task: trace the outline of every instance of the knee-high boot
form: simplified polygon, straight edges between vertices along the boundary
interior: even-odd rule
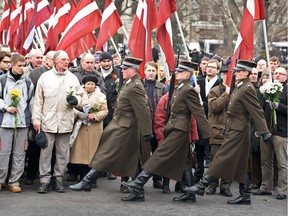
[[[144,170],[133,180],[128,182],[122,182],[122,185],[126,186],[130,188],[134,189],[132,194],[130,196],[126,197],[122,197],[121,201],[145,201],[144,192],[143,186],[144,188],[144,186],[151,177],[153,174],[148,171]]]
[[[170,191],[169,185],[170,179],[169,178],[163,177],[163,193],[168,193],[169,195]]]
[[[182,180],[184,186],[184,188],[189,187],[190,187],[195,184],[195,182],[193,174],[191,169],[189,168],[185,168]],[[184,194],[178,197],[174,197],[173,200],[174,201],[194,202],[196,202],[196,198],[195,194],[186,192]]]
[[[193,186],[185,188],[185,191],[189,193],[196,194],[202,196],[204,195],[205,189],[207,186],[208,188],[209,183],[212,179],[213,177],[205,175],[198,183]]]
[[[70,189],[77,191],[91,191],[92,184],[102,175],[104,174],[102,173],[104,172],[93,169],[91,169],[84,177],[79,183],[69,186]]]
[[[243,205],[251,205],[251,184],[250,177],[247,175],[245,179],[245,183],[239,183],[239,189],[240,197],[239,195],[236,199],[230,200],[227,202],[228,204]]]

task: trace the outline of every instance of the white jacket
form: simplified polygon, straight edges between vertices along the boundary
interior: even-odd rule
[[[41,129],[46,132],[55,133],[67,133],[72,132],[73,125],[74,121],[73,108],[69,106],[66,100],[68,93],[72,91],[74,96],[76,96],[78,100],[78,104],[80,102],[82,89],[78,80],[76,76],[69,71],[68,70],[63,73],[58,73],[54,67],[48,71],[41,75],[38,81],[35,93],[32,118],[33,125],[41,125]]]

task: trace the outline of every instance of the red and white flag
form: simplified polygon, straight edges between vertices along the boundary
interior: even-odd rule
[[[19,27],[17,33],[17,38],[16,49],[20,54],[24,55],[28,53],[23,47],[26,36],[29,24],[31,20],[34,7],[34,6],[30,0],[21,0],[20,4],[21,12],[19,22]]]
[[[35,5],[35,9],[33,12],[31,20],[26,34],[26,38],[23,45],[24,49],[28,52],[30,51],[34,37],[35,33],[35,29],[39,26],[44,22],[49,19],[50,13],[50,6],[48,0],[36,0]]]
[[[10,27],[9,31],[10,37],[8,38],[9,40],[9,44],[11,51],[14,51],[14,49],[16,46],[17,31],[19,26],[19,22],[21,10],[21,8],[16,8],[16,6],[14,0],[10,0]]]
[[[90,47],[95,45],[96,39],[92,32],[100,26],[101,20],[101,15],[98,6],[94,0],[81,0],[77,6],[76,11],[74,17],[69,18],[68,24],[55,50],[65,50],[68,54],[70,59],[72,60],[76,58],[75,53],[69,53],[69,50],[71,50],[71,46],[81,39],[83,43],[84,43],[88,46],[84,47],[83,45],[81,49],[86,49],[84,50],[80,50],[80,47],[76,47],[80,53],[87,51],[87,47],[91,48]],[[87,41],[83,41],[83,37],[87,36]]]
[[[172,15],[176,10],[176,0],[161,0],[159,7],[157,19],[157,32],[156,37],[159,44],[165,55],[165,59],[168,66],[170,70],[174,69],[175,60],[174,62],[174,52],[173,47],[172,32],[171,19],[170,19]]]
[[[105,43],[116,33],[119,28],[123,25],[121,20],[114,3],[112,0],[106,0],[104,10],[102,16],[101,24],[100,25],[100,29],[97,40],[96,50],[101,50]]]
[[[128,46],[133,56],[139,58],[144,59],[139,68],[139,73],[142,78],[145,78],[144,71],[144,67],[145,63],[152,60],[152,45],[151,47],[152,36],[151,38],[152,31],[157,25],[157,19],[156,21],[157,15],[156,4],[155,0],[139,0],[136,12],[136,16],[134,18],[133,24],[129,39]]]
[[[52,2],[50,18],[49,19],[48,35],[47,38],[45,52],[46,53],[51,50],[55,50],[57,46],[58,42],[58,37],[65,29],[68,23],[68,15],[70,12],[71,7],[70,3],[66,0],[53,0]]]
[[[10,22],[10,9],[8,4],[6,0],[4,0],[4,8],[0,25],[0,43],[4,44],[8,44],[8,43],[9,31],[8,33]]]
[[[260,20],[265,19],[265,13],[264,0],[247,0],[247,3],[245,9],[244,7],[244,12],[240,26],[240,29],[236,43],[232,60],[229,66],[229,70],[227,75],[226,84],[230,86],[231,84],[233,69],[235,66],[238,59],[246,60],[250,60],[253,58],[254,54],[254,21],[256,20]]]

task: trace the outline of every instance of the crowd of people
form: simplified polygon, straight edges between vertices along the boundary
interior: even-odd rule
[[[271,195],[277,185],[276,199],[287,199],[287,70],[281,66],[277,57],[271,57],[270,62],[273,81],[282,84],[283,90],[275,101],[266,100],[259,88],[270,81],[268,63],[263,58],[257,62],[239,60],[233,70],[236,82],[230,86],[226,83],[229,61],[224,62],[220,56],[209,57],[196,55],[197,51],[193,50],[190,60],[181,60],[175,69],[175,83],[171,81],[170,77],[158,60],[146,63],[144,69],[145,79],[140,78],[139,67],[143,60],[132,57],[123,58],[116,53],[97,51],[94,55],[88,52],[81,55],[78,65],[72,65],[66,51],[49,51],[45,56],[39,49],[32,49],[26,57],[16,53],[12,53],[3,45],[0,50],[0,192],[5,186],[13,193],[21,192],[20,177],[25,177],[24,184],[32,185],[38,177],[40,181],[37,193],[46,194],[50,187],[57,192],[64,193],[66,189],[62,182],[67,171],[67,181],[72,182],[69,188],[76,191],[89,191],[97,186],[97,178],[108,176],[109,181],[121,177],[120,192],[131,194],[121,201],[145,201],[144,186],[152,176],[154,188],[163,190],[163,193],[170,193],[170,179],[176,180],[175,192],[183,193],[172,201],[196,202],[196,195],[214,195],[219,185],[219,195],[233,197],[230,187],[233,181],[239,182],[239,196],[235,199],[229,200],[228,204],[251,205],[251,188],[253,195]],[[271,127],[271,114],[276,113],[277,127]]]

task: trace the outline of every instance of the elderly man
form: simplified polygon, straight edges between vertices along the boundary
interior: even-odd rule
[[[199,129],[202,133],[203,138],[209,138],[211,134],[210,126],[205,116],[204,110],[200,103],[198,95],[190,83],[190,78],[194,71],[194,64],[188,61],[182,61],[176,69],[175,78],[178,81],[178,85],[176,86],[172,96],[171,107],[171,115],[168,122],[163,130],[164,140],[162,143],[142,167],[143,170],[133,181],[121,183],[126,186],[134,189],[133,193],[127,197],[123,197],[121,201],[145,201],[144,192],[143,187],[152,176],[153,175],[157,175],[176,180],[181,181],[188,159],[190,147],[189,135],[191,123],[190,124],[191,115],[192,113],[198,123]],[[189,195],[180,198],[178,197],[174,198],[174,201],[188,201],[195,202],[195,196],[187,194]]]
[[[135,177],[138,167],[141,150],[139,133],[143,136],[146,141],[149,141],[153,137],[152,132],[152,124],[150,110],[145,95],[146,95],[144,87],[138,73],[139,66],[143,59],[138,59],[130,57],[124,59],[122,66],[123,77],[126,81],[118,95],[114,114],[111,122],[104,130],[99,143],[99,146],[92,160],[90,165],[93,169],[84,177],[82,181],[77,184],[70,186],[70,189],[78,191],[91,191],[92,183],[95,181],[105,172],[116,173],[122,176]]]
[[[43,54],[41,50],[37,49],[32,49],[29,54],[30,61],[29,65],[24,68],[24,75],[29,76],[30,72],[34,69],[43,65]]]
[[[76,67],[69,68],[69,72],[70,70],[78,79],[81,84],[82,84],[82,79],[84,75],[91,74],[96,76],[98,81],[98,84],[97,84],[100,88],[102,93],[105,93],[106,90],[102,75],[94,68],[94,61],[95,59],[93,55],[89,53],[84,53],[81,58],[79,67],[74,68]]]
[[[35,93],[35,99],[33,109],[32,121],[34,128],[38,133],[42,130],[44,131],[49,145],[45,148],[41,148],[39,165],[40,175],[40,186],[37,193],[46,193],[51,180],[51,159],[54,145],[56,150],[56,163],[55,161],[53,176],[55,180],[53,187],[57,193],[64,193],[65,189],[62,182],[68,158],[67,157],[67,153],[69,146],[69,141],[73,126],[74,120],[73,107],[77,105],[80,97],[76,98],[76,97],[80,92],[80,84],[76,76],[71,73],[68,69],[68,65],[70,61],[69,57],[65,51],[60,50],[55,53],[54,58],[55,66],[50,70],[44,73],[39,79]]]
[[[186,189],[188,193],[196,194],[203,196],[205,189],[214,178],[212,177],[223,178],[229,181],[235,180],[239,182],[239,188],[240,196],[233,200],[229,200],[228,204],[238,204],[251,205],[251,198],[250,179],[247,174],[248,170],[248,162],[250,147],[250,118],[252,118],[258,133],[262,135],[264,140],[268,142],[271,136],[267,127],[262,109],[257,98],[255,89],[250,82],[249,76],[252,70],[256,65],[254,62],[239,60],[234,68],[237,84],[229,100],[227,111],[227,119],[225,131],[225,137],[223,143],[217,152],[213,160],[204,177],[195,185]]]
[[[29,144],[27,149],[26,158],[26,165],[27,163],[26,172],[26,177],[25,184],[28,185],[32,185],[35,179],[37,178],[39,169],[39,163],[40,149],[31,135],[33,134],[33,129],[32,125],[29,131],[29,140],[28,138]],[[37,83],[41,75],[45,72],[53,68],[54,63],[53,56],[54,58],[55,51],[49,51],[46,55],[44,65],[34,68],[29,75],[29,77],[35,87],[34,89],[36,89]]]
[[[272,195],[273,185],[273,163],[274,151],[277,157],[278,165],[278,193],[276,198],[281,200],[287,198],[287,160],[288,162],[287,147],[288,144],[287,139],[287,79],[288,75],[286,69],[282,67],[279,67],[275,69],[273,76],[274,81],[279,82],[283,85],[283,90],[279,98],[279,102],[266,102],[263,107],[265,114],[266,120],[268,125],[270,125],[271,115],[272,110],[276,110],[277,122],[277,128],[270,128],[270,132],[272,133],[271,142],[265,144],[262,139],[260,142],[261,155],[262,173],[262,182],[261,186],[259,190],[253,193],[253,195]]]

